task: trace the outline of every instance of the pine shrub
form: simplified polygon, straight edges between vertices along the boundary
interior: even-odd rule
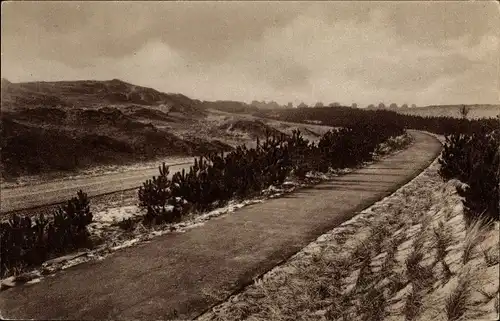
[[[499,220],[500,192],[500,129],[486,134],[482,133],[470,134],[454,134],[447,136],[442,155],[439,161],[441,166],[439,173],[443,179],[447,180],[455,178],[468,185],[466,188],[458,188],[457,192],[464,197],[463,202],[465,210],[465,219],[467,223],[479,218],[484,218],[487,220]]]
[[[92,222],[92,215],[88,198],[85,193],[79,191],[77,195],[55,211],[50,219],[41,214],[35,217],[14,215],[6,222],[0,223],[0,265],[1,269],[0,276],[5,276],[11,273],[13,269],[22,270],[27,267],[36,266],[51,258],[83,247],[91,246],[87,225]]]

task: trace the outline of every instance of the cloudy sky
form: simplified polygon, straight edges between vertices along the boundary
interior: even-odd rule
[[[420,105],[466,103],[499,103],[500,8],[497,1],[449,2],[287,2],[86,2],[2,2],[1,31],[1,75],[12,82],[43,80],[111,79],[115,78],[167,92],[179,92],[198,99],[269,100],[313,103],[318,101],[348,104],[355,102],[361,105],[396,102]]]

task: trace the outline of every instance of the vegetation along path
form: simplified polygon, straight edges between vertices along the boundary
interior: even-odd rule
[[[0,293],[0,309],[2,317],[13,318],[64,319],[133,319],[154,320],[175,318],[186,319],[195,317],[251,282],[257,277],[288,258],[322,234],[340,224],[371,204],[390,194],[417,175],[432,162],[441,150],[441,144],[433,137],[420,132],[412,131],[415,141],[409,148],[365,167],[310,188],[299,190],[286,196],[243,208],[231,215],[222,216],[208,221],[202,226],[191,229],[183,233],[172,233],[152,239],[151,242],[120,250],[101,261],[77,265],[38,283],[11,288]]]

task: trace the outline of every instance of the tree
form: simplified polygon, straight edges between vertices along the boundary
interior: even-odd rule
[[[385,109],[386,108],[385,104],[381,102],[380,104],[379,102],[378,108],[381,109]]]
[[[375,107],[375,105],[373,104],[371,104],[366,107],[369,109],[374,109]]]
[[[308,106],[303,102],[301,102],[298,106],[298,108],[307,108]]]
[[[267,108],[274,109],[276,109],[280,107],[280,106],[277,102],[273,101],[269,101],[271,102],[267,103]]]
[[[462,107],[460,109],[460,113],[463,119],[466,119],[470,111],[470,108],[468,106],[464,105],[462,105]]]
[[[358,108],[358,107],[357,103],[352,103],[351,108]]]
[[[317,102],[315,105],[315,107],[320,108],[320,107],[324,107],[324,104],[321,102]]]
[[[340,103],[336,102],[332,103],[331,103],[327,106],[332,107],[340,107]]]
[[[416,104],[413,104],[412,103],[411,108],[416,108],[417,107]]]
[[[407,105],[406,103],[402,105],[401,108],[404,109],[408,109],[408,103]]]
[[[287,104],[287,108],[293,108],[293,104],[294,103],[290,102]]]
[[[389,107],[391,109],[397,109],[398,107],[396,103],[391,103]]]

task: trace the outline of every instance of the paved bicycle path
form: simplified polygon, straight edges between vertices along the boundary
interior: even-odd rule
[[[433,161],[441,149],[441,145],[434,137],[420,132],[412,131],[415,141],[408,149],[351,173],[313,187],[299,190],[284,197],[242,208],[234,213],[213,219],[200,226],[181,233],[168,234],[154,239],[150,242],[118,251],[102,261],[82,264],[68,269],[52,277],[45,278],[40,283],[15,287],[0,293],[0,310],[3,318],[66,319],[78,320],[89,319],[142,320],[189,319],[195,317],[211,306],[223,300],[231,293],[252,282],[253,278],[263,273],[295,253],[322,234],[340,224],[371,204],[388,195],[417,175]]]

